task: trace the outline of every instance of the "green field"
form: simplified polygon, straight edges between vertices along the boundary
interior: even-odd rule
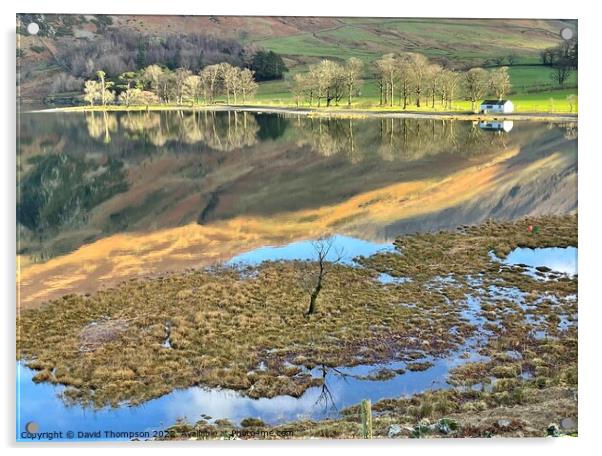
[[[548,21],[544,24],[528,21],[473,20],[449,19],[338,18],[336,25],[286,36],[277,36],[268,38],[249,36],[246,42],[273,50],[298,62],[310,61],[316,58],[334,58],[343,59],[355,56],[367,62],[391,52],[420,52],[432,58],[444,57],[465,64],[477,64],[484,60],[515,54],[516,63],[525,64],[539,63],[539,51],[557,44],[560,21]]]
[[[285,58],[290,69],[284,80],[261,83],[255,102],[279,106],[291,106],[296,104],[290,93],[291,80],[295,73],[307,71],[308,64],[327,58],[340,61],[355,56],[365,62],[365,81],[359,97],[354,101],[354,108],[374,108],[379,103],[379,90],[374,79],[372,63],[386,53],[397,52],[420,52],[436,62],[446,59],[455,66],[484,66],[491,70],[494,58],[506,58],[513,55],[515,60],[509,70],[512,86],[509,98],[513,100],[518,112],[542,111],[547,112],[576,112],[577,108],[567,101],[567,95],[577,95],[577,73],[573,72],[562,89],[551,78],[552,69],[539,64],[539,51],[558,44],[557,28],[566,24],[560,21],[499,21],[495,20],[427,19],[339,18],[338,25],[282,37],[260,38],[249,36],[247,42],[277,52]],[[454,110],[470,110],[470,103],[458,99],[453,105]],[[442,110],[437,104],[434,108],[424,102],[423,111]],[[415,105],[407,109],[416,110]]]
[[[576,102],[572,107],[567,98],[571,95],[577,95],[577,72],[572,73],[564,88],[560,88],[550,79],[551,69],[540,65],[526,65],[510,67],[509,71],[512,85],[512,90],[509,97],[514,103],[516,112],[556,112],[560,113],[577,112]],[[290,92],[291,80],[293,71],[282,80],[261,83],[257,94],[253,103],[266,105],[285,106],[292,106],[296,104]],[[378,106],[379,100],[379,91],[375,79],[366,79],[362,87],[360,96],[354,99],[353,108],[373,108]],[[408,106],[408,110],[433,111],[442,111],[441,106],[436,102],[434,110],[427,100],[423,99],[421,108],[417,109],[414,105]],[[469,111],[471,106],[469,101],[458,100],[453,103],[453,110],[464,111]],[[341,106],[346,108],[346,102],[342,101]],[[394,106],[393,109],[398,110],[400,106]]]

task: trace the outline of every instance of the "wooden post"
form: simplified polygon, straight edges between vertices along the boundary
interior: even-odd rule
[[[371,400],[363,400],[361,404],[360,413],[361,422],[362,428],[362,438],[367,439],[372,439],[372,423]]]

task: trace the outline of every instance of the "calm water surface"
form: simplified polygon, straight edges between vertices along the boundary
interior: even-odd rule
[[[62,269],[52,267],[55,261],[81,266],[80,249],[104,240],[111,242],[124,234],[141,237],[153,253],[152,236],[188,227],[196,242],[185,255],[168,248],[158,263],[147,263],[148,271],[199,266],[218,259],[231,264],[256,264],[265,260],[313,258],[312,240],[332,235],[338,252],[349,265],[356,256],[392,250],[391,241],[401,233],[435,230],[480,222],[486,218],[509,219],[548,213],[562,214],[576,210],[577,132],[575,124],[557,125],[535,122],[514,122],[512,129],[490,130],[471,122],[404,119],[314,119],[250,113],[151,113],[27,114],[20,117],[18,156],[18,247],[23,275],[33,274],[21,287],[25,298],[40,284],[61,279]],[[374,400],[448,386],[445,379],[451,367],[476,357],[471,347],[463,347],[471,356],[430,360],[435,364],[424,372],[407,372],[384,382],[361,379],[382,366],[359,366],[323,372],[317,367],[311,374],[325,377],[327,388],[312,387],[299,399],[286,396],[254,400],[232,391],[196,387],[177,391],[139,406],[94,411],[66,404],[60,397],[61,387],[31,382],[32,371],[18,364],[17,395],[17,438],[27,422],[38,421],[41,431],[53,429],[80,431],[164,429],[181,417],[194,422],[203,414],[236,422],[253,415],[273,424],[303,417],[318,418],[336,415],[340,409],[368,398]],[[517,249],[505,261],[549,268],[565,273],[576,273],[576,249]],[[98,257],[88,256],[84,265],[92,272],[96,263],[106,277],[108,268],[101,251]],[[477,324],[478,301],[465,316]],[[379,278],[384,284],[402,280],[384,274]],[[133,236],[129,244],[135,253],[141,251]],[[76,292],[84,287],[75,281],[70,291]],[[393,363],[383,367],[403,368],[405,363]],[[47,265],[41,272],[34,268]]]

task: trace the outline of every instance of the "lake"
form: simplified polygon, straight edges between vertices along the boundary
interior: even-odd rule
[[[26,309],[70,293],[91,293],[129,278],[221,264],[255,264],[264,260],[312,258],[312,240],[332,235],[345,263],[352,264],[355,257],[393,249],[391,243],[398,234],[445,229],[490,219],[514,219],[529,215],[568,213],[577,209],[577,125],[523,121],[498,129],[467,121],[401,119],[319,118],[231,112],[171,112],[129,113],[34,113],[21,115],[18,139],[18,252],[21,305]],[[374,400],[446,385],[446,372],[459,362],[457,356],[438,360],[425,372],[409,372],[381,382],[359,378],[382,366],[355,366],[342,374],[327,372],[329,392],[312,387],[299,400],[288,396],[253,400],[232,391],[195,388],[177,391],[136,408],[92,410],[65,404],[59,396],[60,387],[32,383],[32,372],[18,364],[18,429],[44,411],[50,422],[84,430],[103,428],[161,429],[181,418],[199,419],[200,413],[236,421],[248,416],[261,416],[266,422],[276,423],[300,417],[322,418],[367,396]],[[567,251],[515,251],[507,261],[551,268],[565,274],[575,269],[573,261],[566,267]],[[315,407],[326,397],[326,408]],[[383,284],[394,280],[385,274]]]

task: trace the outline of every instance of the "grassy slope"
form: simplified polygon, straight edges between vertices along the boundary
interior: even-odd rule
[[[444,19],[436,22],[428,19],[383,19],[343,18],[337,26],[290,36],[253,40],[249,42],[271,49],[283,55],[293,63],[288,79],[295,73],[306,69],[306,64],[322,57],[340,59],[355,57],[362,59],[370,69],[370,63],[385,53],[399,50],[421,52],[435,60],[446,59],[464,64],[478,64],[490,58],[515,54],[518,65],[510,68],[510,74],[513,87],[512,97],[519,111],[553,111],[568,112],[571,108],[565,97],[576,92],[577,79],[575,72],[565,86],[569,89],[560,89],[550,80],[551,69],[538,65],[538,52],[557,42],[557,21],[514,21],[506,25],[497,21]],[[289,105],[293,102],[288,90],[289,81],[276,81],[262,84],[257,95],[258,102]],[[378,101],[378,89],[371,75],[367,75],[357,107],[366,106]],[[463,110],[470,109],[469,103],[457,102],[453,108]],[[422,110],[433,109],[426,106]]]
[[[230,17],[154,16],[113,16],[114,26],[164,36],[173,33],[203,31],[221,36],[237,39],[249,45],[270,49],[283,55],[290,70],[285,81],[262,83],[256,99],[260,104],[293,105],[288,82],[296,72],[306,71],[308,65],[323,58],[342,59],[356,56],[366,63],[366,81],[356,107],[366,107],[378,100],[378,91],[373,78],[371,62],[389,52],[419,52],[438,62],[446,60],[459,67],[481,65],[487,60],[513,54],[519,66],[511,67],[510,72],[514,90],[511,95],[519,111],[553,111],[566,112],[570,109],[566,96],[577,92],[575,73],[567,85],[570,89],[558,90],[551,81],[549,69],[537,65],[540,51],[559,43],[558,29],[567,25],[566,21],[550,20],[416,19],[376,18]],[[41,43],[30,37],[21,37],[21,46],[28,56],[24,61],[30,80],[23,80],[22,93],[24,97],[39,98],[49,84],[48,74],[59,71],[50,55],[36,53],[30,48]],[[67,36],[48,44],[52,47],[68,46],[75,38]],[[81,26],[87,33],[94,32],[94,26],[88,22]],[[463,110],[470,108],[468,103],[458,102],[453,108]]]

